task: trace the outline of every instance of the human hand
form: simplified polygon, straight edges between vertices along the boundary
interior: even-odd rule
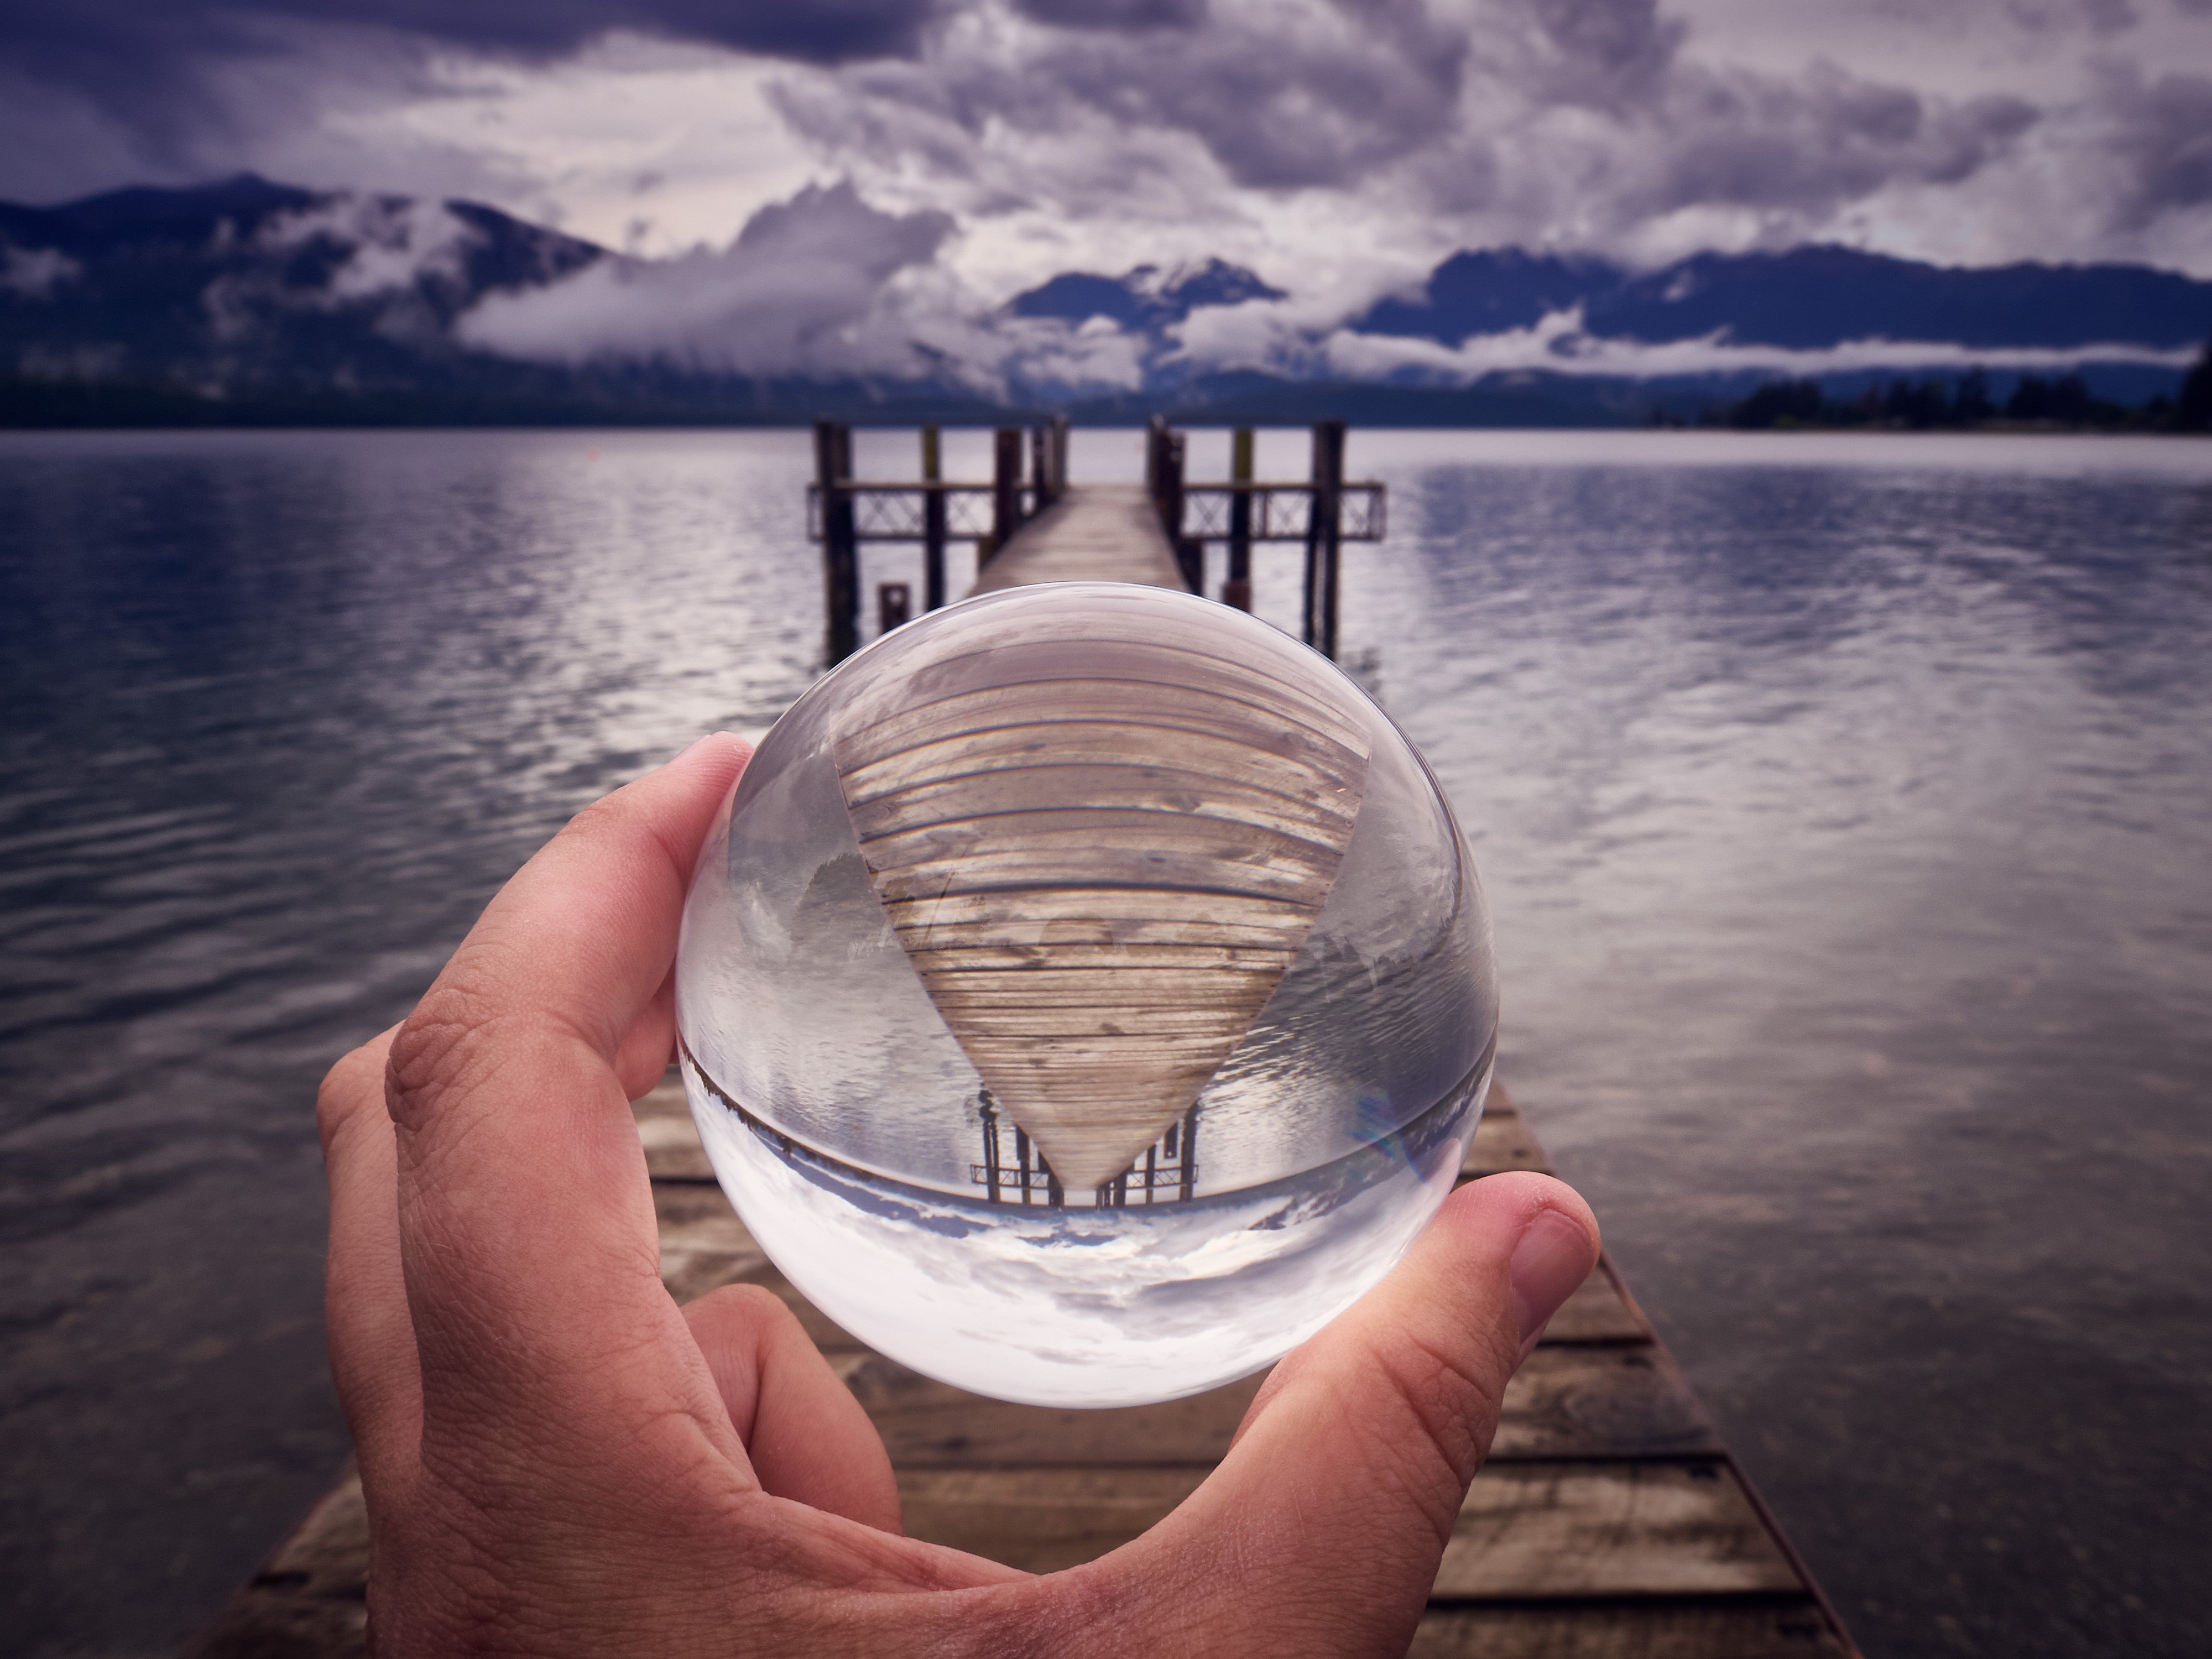
[[[327,1300],[332,1366],[358,1450],[371,1523],[370,1634],[379,1652],[415,1659],[459,1653],[599,1656],[1203,1653],[1207,1655],[1398,1654],[1410,1638],[1466,1488],[1489,1445],[1505,1384],[1550,1316],[1595,1262],[1596,1224],[1571,1189],[1538,1175],[1498,1175],[1459,1190],[1389,1277],[1269,1376],[1222,1463],[1181,1507],[1141,1538],[1093,1563],[1040,1577],[902,1535],[891,1468],[872,1425],[781,1301],[757,1287],[726,1287],[679,1310],[659,1282],[654,1206],[629,1103],[660,1079],[673,1046],[672,966],[683,897],[697,851],[748,751],[719,735],[583,812],[501,890],[409,1019],[333,1067],[319,1103],[332,1206]]]

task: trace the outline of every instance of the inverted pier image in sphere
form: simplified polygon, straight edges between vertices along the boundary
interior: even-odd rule
[[[766,735],[700,858],[685,908],[676,981],[681,1069],[692,1111],[720,1184],[762,1247],[800,1291],[851,1334],[913,1369],[974,1392],[1037,1404],[1110,1407],[1176,1397],[1248,1375],[1309,1337],[1386,1273],[1449,1192],[1489,1086],[1498,1000],[1488,915],[1463,836],[1423,761],[1376,704],[1328,659],[1243,612],[1165,589],[1089,582],[1030,586],[963,602],[891,632],[817,681]]]

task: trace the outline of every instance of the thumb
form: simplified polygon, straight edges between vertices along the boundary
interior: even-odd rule
[[[1208,1653],[1403,1653],[1418,1621],[1458,1510],[1493,1437],[1504,1388],[1549,1319],[1596,1263],[1600,1241],[1594,1215],[1572,1188],[1546,1176],[1516,1172],[1461,1188],[1383,1283],[1279,1365],[1253,1404],[1224,1463],[1174,1515],[1110,1562],[1131,1570],[1139,1600],[1162,1595],[1169,1625],[1188,1626]]]

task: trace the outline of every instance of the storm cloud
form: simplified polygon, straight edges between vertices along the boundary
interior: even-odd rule
[[[1861,0],[1784,15],[1761,0],[835,0],[804,6],[748,0],[499,0],[469,7],[382,0],[339,9],[314,0],[22,0],[0,15],[0,194],[42,200],[141,179],[170,182],[246,167],[307,183],[477,197],[651,258],[615,258],[540,296],[514,296],[471,319],[472,338],[530,356],[681,356],[771,372],[804,342],[809,360],[886,374],[960,344],[1006,296],[1059,270],[1229,258],[1295,296],[1251,310],[1274,349],[1316,350],[1334,325],[1387,294],[1408,292],[1455,249],[1517,246],[1656,266],[1701,249],[1775,249],[1817,240],[1954,263],[2121,258],[2212,271],[2212,0],[1968,0],[1936,9]],[[1072,374],[1127,378],[1128,351],[1094,331],[1045,328],[1019,349]]]
[[[512,356],[574,365],[611,362],[658,362],[679,368],[774,376],[797,374],[920,379],[945,368],[967,368],[984,357],[964,298],[936,266],[935,256],[952,227],[949,216],[927,211],[900,216],[877,211],[844,185],[809,190],[757,213],[727,248],[661,260],[603,259],[553,286],[495,294],[461,319],[456,333],[465,343]]]

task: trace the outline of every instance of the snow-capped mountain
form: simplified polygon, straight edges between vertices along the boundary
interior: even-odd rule
[[[244,175],[190,190],[127,189],[50,210],[0,204],[0,360],[22,374],[221,386],[281,383],[355,388],[419,386],[425,374],[453,355],[453,323],[490,292],[550,284],[606,256],[600,248],[475,203],[302,190]]]

